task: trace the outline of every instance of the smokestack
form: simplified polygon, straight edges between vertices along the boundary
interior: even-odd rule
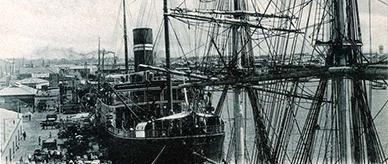
[[[143,69],[138,68],[139,64],[152,65],[154,64],[152,51],[153,45],[153,40],[152,29],[150,28],[137,28],[133,30],[134,48],[134,61],[135,71],[142,71]]]

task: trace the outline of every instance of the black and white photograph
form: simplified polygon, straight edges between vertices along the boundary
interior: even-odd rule
[[[388,0],[0,0],[0,164],[317,164],[388,163],[388,49]]]

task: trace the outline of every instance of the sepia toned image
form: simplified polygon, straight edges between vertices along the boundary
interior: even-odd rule
[[[388,52],[388,0],[157,0],[0,0],[0,164],[246,164],[363,163],[388,163]]]

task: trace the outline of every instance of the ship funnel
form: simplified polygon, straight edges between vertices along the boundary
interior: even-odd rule
[[[152,29],[150,28],[137,28],[133,30],[134,48],[134,61],[135,71],[140,71],[144,70],[142,68],[138,68],[139,64],[152,65],[153,65],[153,56],[152,52],[153,46],[153,40]]]

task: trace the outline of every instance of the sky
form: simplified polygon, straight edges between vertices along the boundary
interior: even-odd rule
[[[115,50],[119,49],[122,44],[121,33],[121,18],[119,15],[121,0],[0,0],[0,58],[35,58],[39,57],[48,58],[55,58],[55,55],[48,53],[41,53],[47,50],[54,51],[60,51],[66,49],[74,51],[86,53],[97,49],[98,42],[98,38],[101,38],[101,47],[108,49]],[[128,9],[130,14],[128,23],[130,36],[132,28],[147,24],[151,24],[156,27],[160,24],[161,18],[154,15],[161,15],[162,10],[161,5],[162,1],[149,0],[146,4],[139,5],[139,2],[144,0],[127,0]],[[372,0],[372,33],[373,50],[377,51],[379,45],[383,45],[388,48],[388,25],[387,21],[388,11],[388,6],[386,6],[376,0]],[[362,23],[364,47],[364,51],[369,50],[368,19],[368,0],[360,0],[360,18]],[[139,14],[145,21],[141,22],[139,18]],[[146,12],[148,11],[155,12],[152,14]]]

